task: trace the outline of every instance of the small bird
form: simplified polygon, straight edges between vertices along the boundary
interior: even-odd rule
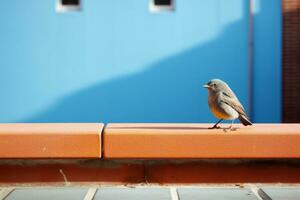
[[[221,128],[217,126],[222,120],[232,120],[232,122],[229,128],[231,130],[234,120],[238,118],[241,122],[242,124],[246,126],[248,125],[252,125],[251,121],[248,118],[245,112],[244,108],[234,93],[227,84],[223,81],[219,79],[211,79],[207,84],[203,85],[203,87],[208,89],[208,101],[209,107],[214,116],[220,119],[211,129],[217,128]]]

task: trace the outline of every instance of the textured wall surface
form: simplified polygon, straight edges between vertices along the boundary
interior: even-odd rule
[[[1,94],[0,105],[0,122],[170,122],[210,122],[216,120],[209,112],[207,104],[207,93],[201,86],[210,79],[217,77],[227,81],[237,94],[247,110],[250,104],[248,62],[248,36],[249,6],[247,0],[208,0],[204,1],[192,0],[188,1],[177,0],[175,12],[157,13],[149,13],[148,0],[82,0],[82,8],[79,12],[59,13],[55,11],[55,0],[2,0],[0,4],[0,89]],[[280,1],[259,1],[255,15],[256,29],[260,31],[254,37],[259,43],[255,46],[254,79],[253,120],[259,122],[271,122],[280,121],[280,96],[278,92],[280,67]],[[273,100],[271,103],[262,97],[266,87],[272,89],[266,94]],[[264,76],[271,80],[271,85],[262,84]],[[257,91],[258,83],[263,86]],[[260,112],[263,106],[267,112]],[[269,70],[274,70],[271,76]],[[264,26],[268,22],[269,26]]]
[[[300,94],[300,31],[300,0],[283,0],[283,63],[283,122],[300,122],[300,106],[299,102]]]

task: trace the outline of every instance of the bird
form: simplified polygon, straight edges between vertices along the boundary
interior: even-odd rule
[[[230,129],[232,128],[234,121],[234,120],[238,118],[243,125],[247,126],[252,124],[247,115],[244,108],[234,93],[227,84],[223,81],[219,79],[213,79],[206,83],[203,87],[208,89],[208,104],[210,109],[214,116],[218,118],[220,120],[212,126],[211,129],[220,128],[218,125],[221,121],[226,120],[232,120],[232,122],[229,128]]]

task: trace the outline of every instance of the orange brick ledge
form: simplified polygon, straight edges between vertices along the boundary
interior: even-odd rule
[[[45,124],[39,123],[41,124],[0,124],[0,158],[20,158],[24,159],[29,158],[101,158],[101,135],[103,128],[103,124],[93,123],[51,123]]]
[[[173,159],[180,158],[259,158],[300,158],[300,124],[258,124],[248,127],[240,125],[235,125],[236,130],[232,131],[224,129],[207,129],[213,124],[108,124],[104,131],[104,151],[103,155],[104,159],[162,159],[169,158]]]
[[[246,127],[239,125],[235,125],[236,130],[232,131],[224,129],[212,130],[207,128],[213,124],[109,124],[104,128],[103,124],[97,123],[50,123],[48,124],[0,124],[0,158],[17,158],[21,159],[40,158],[46,159],[59,158],[73,158],[132,159],[194,159],[219,158],[230,159],[243,158],[248,159],[254,158],[259,159],[296,158],[300,158],[300,124],[256,124],[250,127]]]

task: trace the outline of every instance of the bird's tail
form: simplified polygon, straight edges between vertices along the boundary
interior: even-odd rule
[[[248,116],[243,115],[239,115],[239,119],[242,124],[246,126],[248,125],[252,125],[252,122],[246,117]]]

